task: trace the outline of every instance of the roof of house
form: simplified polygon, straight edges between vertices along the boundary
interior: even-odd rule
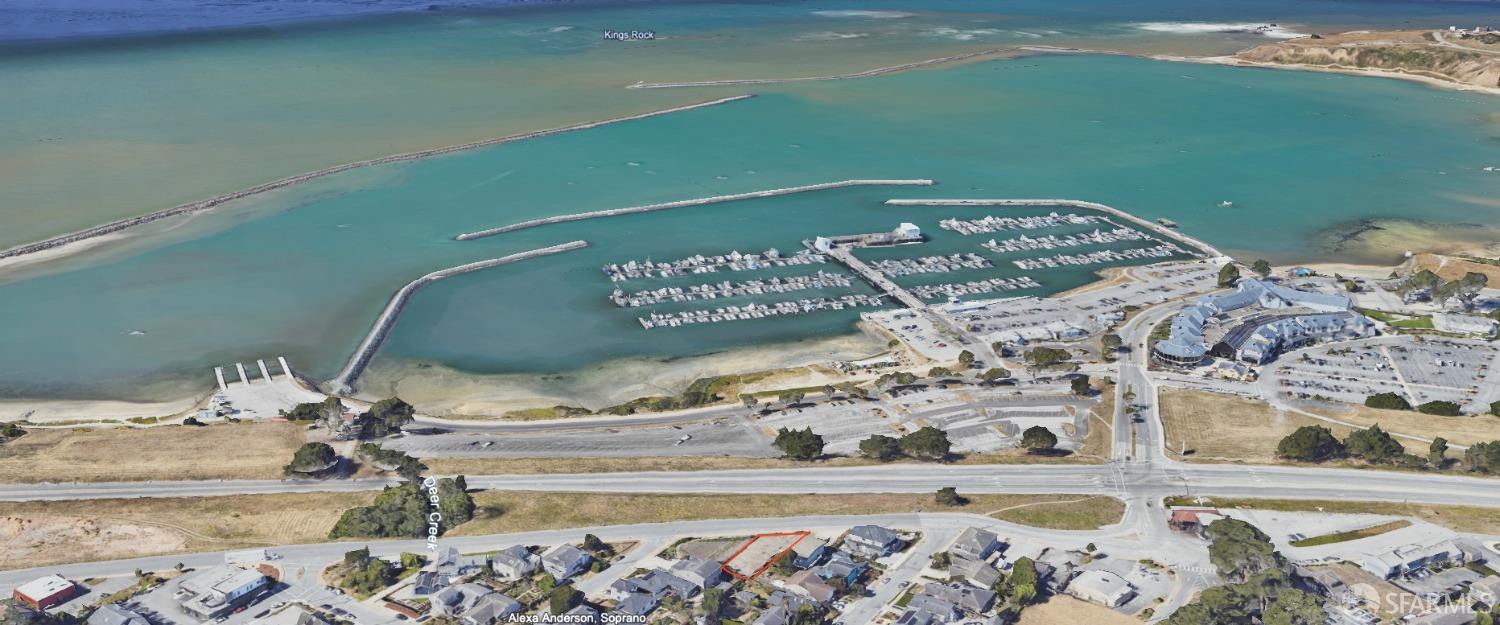
[[[951,560],[949,570],[950,575],[964,578],[974,584],[988,588],[1000,581],[1003,576],[996,568],[981,560],[972,559],[960,556],[953,556]]]
[[[689,575],[706,580],[713,580],[718,578],[722,571],[722,563],[711,560],[706,560],[693,557],[688,557],[675,561],[668,570],[677,576]]]
[[[635,593],[627,596],[616,604],[615,612],[637,616],[642,616],[651,612],[658,605],[658,601],[650,595],[641,593]]]
[[[928,584],[918,596],[924,596],[939,599],[966,612],[980,613],[989,609],[993,604],[997,593],[969,585],[961,584]]]
[[[14,590],[24,596],[34,599],[40,599],[52,596],[73,586],[72,582],[56,574],[41,577],[18,587]]]
[[[542,557],[543,561],[549,563],[566,567],[570,567],[580,561],[588,559],[589,555],[581,549],[571,544],[562,544],[549,549]]]
[[[958,548],[978,553],[987,551],[998,546],[1000,538],[993,532],[972,527],[963,530],[955,540],[953,544],[953,548]]]
[[[525,570],[535,567],[538,558],[523,545],[515,545],[495,553],[492,559],[492,564],[496,567],[505,567],[517,570]]]
[[[818,579],[812,570],[803,570],[792,574],[785,582],[788,587],[801,588],[811,598],[821,602],[830,601],[836,593],[836,589]]]
[[[826,547],[828,541],[811,536],[807,536],[796,542],[792,547],[792,552],[798,557],[804,558],[816,553],[818,550]]]
[[[894,541],[899,541],[899,536],[892,530],[876,525],[860,525],[852,528],[848,533],[848,537],[855,538],[868,542],[882,545],[889,544]]]
[[[1098,570],[1086,570],[1073,579],[1070,583],[1069,588],[1072,592],[1089,594],[1098,597],[1117,597],[1122,594],[1133,590],[1132,585],[1122,577],[1110,571]]]
[[[100,606],[87,620],[88,625],[148,625],[148,621],[141,615],[113,603]]]
[[[521,604],[508,596],[498,593],[491,593],[483,596],[468,610],[463,615],[465,619],[477,623],[486,624],[509,615],[519,613],[524,608]]]

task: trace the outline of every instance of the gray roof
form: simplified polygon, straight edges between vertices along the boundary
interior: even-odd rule
[[[148,621],[139,614],[115,604],[106,604],[98,608],[87,620],[88,625],[148,625]]]
[[[678,576],[689,575],[695,576],[711,583],[721,575],[723,565],[717,561],[688,557],[677,561],[670,566],[670,572]]]
[[[650,595],[637,593],[629,595],[618,603],[614,612],[638,616],[642,616],[647,614],[654,610],[658,603],[656,599]]]
[[[543,561],[567,568],[569,568],[578,562],[589,558],[588,554],[574,545],[568,544],[562,544],[546,552],[543,556]]]
[[[877,525],[861,525],[853,528],[847,533],[851,537],[856,537],[865,541],[878,544],[888,544],[894,541],[898,541],[899,537],[894,531]]]

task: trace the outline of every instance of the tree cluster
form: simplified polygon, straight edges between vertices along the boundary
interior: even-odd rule
[[[792,459],[810,461],[821,457],[823,453],[824,441],[822,437],[816,434],[808,427],[801,430],[795,430],[783,427],[779,429],[773,445],[783,452],[784,456]]]
[[[331,446],[320,442],[313,442],[302,445],[294,454],[292,461],[283,468],[285,474],[311,474],[329,469],[337,463],[338,456]]]
[[[862,456],[884,462],[904,457],[909,457],[922,460],[943,460],[949,458],[951,443],[945,431],[931,426],[927,426],[900,438],[876,434],[861,441],[859,447]]]
[[[1239,269],[1232,263],[1226,263],[1219,271],[1217,283],[1221,287],[1225,287],[1232,286],[1241,276]]]
[[[370,557],[368,547],[346,552],[341,569],[342,577],[341,587],[365,595],[371,594],[392,584],[397,581],[397,573],[390,564],[383,560]]]
[[[357,449],[358,455],[378,468],[395,472],[403,478],[410,481],[414,481],[420,478],[421,473],[428,467],[417,459],[402,451],[396,450],[388,450],[375,443],[361,443]]]
[[[1045,367],[1055,365],[1066,361],[1072,356],[1067,350],[1063,349],[1041,346],[1027,350],[1023,355],[1023,360],[1028,366],[1037,367]]]
[[[1022,434],[1021,445],[1031,453],[1044,453],[1053,451],[1058,443],[1058,438],[1053,432],[1044,426],[1038,425],[1026,429]]]
[[[425,492],[417,482],[406,482],[394,487],[387,487],[370,506],[358,507],[346,510],[330,532],[331,539],[350,537],[395,538],[421,537],[428,534],[429,513],[436,512],[440,514],[439,533],[472,519],[475,507],[472,497],[468,494],[463,476],[434,480],[433,493]],[[430,501],[430,495],[435,495],[438,501],[435,511]]]
[[[1364,402],[1365,406],[1372,408],[1396,410],[1411,410],[1412,406],[1402,395],[1392,392],[1384,392],[1371,395],[1366,398]]]
[[[1250,524],[1234,519],[1220,519],[1207,526],[1206,532],[1210,540],[1210,559],[1220,576],[1232,583],[1205,590],[1195,602],[1181,608],[1166,621],[1170,625],[1320,625],[1327,619],[1323,610],[1324,598],[1298,589],[1289,562],[1276,551],[1268,536]]]

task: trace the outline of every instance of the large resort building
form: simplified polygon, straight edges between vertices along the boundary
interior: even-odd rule
[[[1374,322],[1353,310],[1353,302],[1344,295],[1304,291],[1255,279],[1242,279],[1234,292],[1202,297],[1172,318],[1168,338],[1156,343],[1151,356],[1156,363],[1179,367],[1194,367],[1213,356],[1256,365],[1267,363],[1284,351],[1317,341],[1368,337],[1376,333]]]

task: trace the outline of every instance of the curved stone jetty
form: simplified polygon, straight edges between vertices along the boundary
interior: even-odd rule
[[[936,183],[931,179],[855,179],[842,181],[718,196],[623,208],[611,209],[533,219],[504,226],[456,235],[455,240],[471,240],[551,224],[607,217],[677,208],[783,195],[854,186],[930,186]]]
[[[752,98],[754,94],[745,94],[630,115],[493,138],[456,145],[403,153],[329,167],[268,182],[230,193],[104,224],[72,233],[0,251],[0,259],[25,255],[116,232],[171,217],[201,212],[231,201],[290,186],[318,178],[359,168],[413,160],[506,143],[537,138],[549,135],[594,128],[617,123],[722,104]]]
[[[363,341],[350,357],[345,366],[336,377],[328,382],[332,393],[346,395],[353,392],[353,383],[362,373],[390,331],[400,313],[413,294],[423,286],[444,278],[525,260],[583,248],[588,246],[586,241],[578,240],[567,243],[528,251],[497,258],[474,262],[432,272],[407,283],[393,295]]]
[[[1157,234],[1177,241],[1199,250],[1208,257],[1220,257],[1225,255],[1209,244],[1198,239],[1141,218],[1111,206],[1088,201],[1065,199],[890,199],[885,204],[895,206],[1066,206],[1094,210],[1113,215],[1132,222]]]

